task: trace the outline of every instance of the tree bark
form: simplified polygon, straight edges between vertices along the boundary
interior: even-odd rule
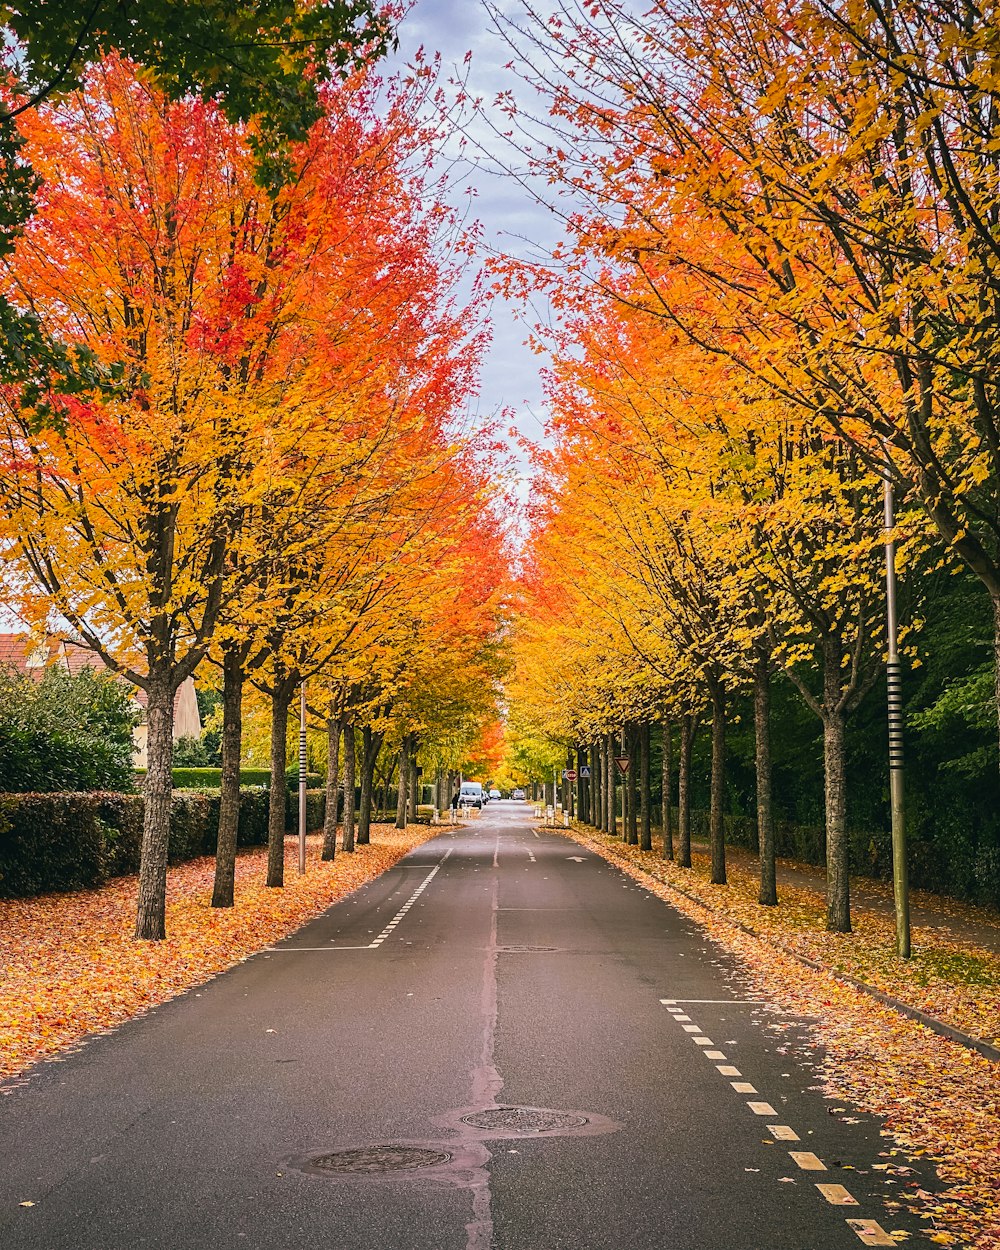
[[[240,800],[240,777],[242,730],[241,708],[244,673],[242,647],[238,646],[224,646],[222,659],[223,681],[222,701],[223,715],[219,821],[212,906],[222,908],[234,906],[236,854],[238,839]]]
[[[595,742],[591,744],[590,753],[591,784],[590,793],[590,808],[589,812],[590,824],[595,828],[600,828],[602,819],[603,781],[600,759],[599,743]]]
[[[692,868],[691,851],[691,760],[695,729],[694,717],[690,715],[681,716],[678,789],[679,821],[679,848],[678,863],[682,868]]]
[[[628,769],[625,775],[626,833],[626,841],[628,845],[638,845],[637,799],[638,785],[638,765],[636,745],[637,740],[636,725],[630,722],[626,727],[625,735],[626,753],[629,763]]]
[[[754,676],[754,709],[756,798],[760,869],[759,904],[773,907],[778,901],[776,884],[775,842],[772,795],[772,771],[770,729],[770,656],[762,650],[756,657]]]
[[[281,888],[284,883],[284,842],[288,800],[286,774],[287,752],[287,728],[288,712],[297,682],[294,675],[286,674],[276,679],[271,695],[271,748],[270,753],[271,773],[269,809],[267,887]]]
[[[362,740],[363,744],[360,807],[358,817],[357,845],[366,845],[370,844],[370,836],[374,775],[378,757],[384,735],[380,733],[374,733],[367,724],[362,731]]]
[[[711,773],[710,796],[711,884],[727,884],[724,819],[726,711],[726,692],[721,680],[713,679],[710,684],[712,712]]]
[[[344,781],[345,795],[342,844],[342,850],[352,854],[355,850],[355,814],[356,758],[356,749],[354,725],[348,722],[344,729]]]
[[[845,717],[841,712],[828,707],[823,722],[824,736],[826,827],[827,901],[827,929],[833,932],[851,932],[849,871],[846,829],[846,782]]]
[[[617,794],[616,790],[617,770],[614,759],[614,745],[613,734],[609,733],[605,735],[604,748],[604,756],[607,796],[606,825],[606,832],[612,836],[617,836]]]
[[[411,734],[409,746],[409,818],[416,824],[420,793],[420,778],[418,770],[418,758],[419,742],[417,734]]]
[[[640,765],[640,848],[645,851],[652,851],[651,816],[650,739],[650,726],[648,720],[643,720],[639,727]]]
[[[171,807],[172,802],[173,715],[174,695],[170,666],[165,663],[156,670],[151,664],[147,689],[147,772],[145,782],[145,801],[135,938],[145,940],[163,940],[165,936],[165,907]]]
[[[325,862],[335,859],[337,831],[339,820],[340,747],[342,730],[341,716],[331,716],[327,719],[327,759],[326,804],[324,818],[324,834],[322,858]]]
[[[399,775],[398,780],[395,828],[399,830],[405,829],[407,822],[408,790],[409,782],[409,753],[408,749],[409,735],[404,733],[401,739],[398,760]]]
[[[663,841],[663,858],[672,861],[674,857],[671,793],[672,771],[672,759],[671,726],[669,720],[664,720],[662,734],[661,791],[661,817]]]

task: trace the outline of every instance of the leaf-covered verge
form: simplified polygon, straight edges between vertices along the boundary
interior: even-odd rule
[[[167,908],[169,938],[153,945],[133,939],[136,877],[116,879],[100,889],[0,902],[0,1080],[6,1079],[99,1031],[115,1026],[216,975],[291,932],[341,898],[387,870],[407,852],[439,832],[428,826],[410,826],[404,831],[375,824],[371,843],[327,863],[320,860],[322,837],[308,837],[306,875],[290,871],[281,890],[264,886],[267,848],[252,848],[236,859],[236,906],[227,909],[211,908],[214,858],[199,858],[169,870]],[[286,858],[293,854],[293,840],[286,840]]]
[[[828,1093],[884,1119],[884,1131],[909,1157],[922,1156],[934,1161],[945,1192],[933,1196],[918,1189],[914,1199],[933,1243],[979,1250],[1000,1250],[1000,1192],[996,1180],[1000,1159],[1000,1065],[941,1036],[838,979],[832,971],[814,971],[777,946],[777,942],[861,980],[979,1037],[996,1039],[1000,1031],[1000,956],[958,941],[933,928],[914,930],[915,958],[905,966],[892,955],[892,918],[858,908],[853,935],[834,935],[824,930],[824,901],[814,890],[784,886],[779,909],[756,904],[757,880],[743,868],[729,872],[729,886],[710,885],[708,857],[696,854],[692,871],[606,836],[575,828],[571,835],[698,923],[715,942],[741,960],[760,993],[790,1013],[809,1019],[823,1049],[823,1076]],[[731,922],[752,927],[761,937],[750,935]]]

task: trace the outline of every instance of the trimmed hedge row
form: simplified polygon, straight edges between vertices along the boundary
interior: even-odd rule
[[[172,771],[173,785],[176,790],[217,790],[221,784],[221,767],[175,767]],[[240,773],[240,786],[259,786],[268,787],[270,783],[270,769],[243,768]],[[323,779],[319,773],[307,773],[307,787],[311,789],[321,787]],[[290,788],[298,786],[298,770],[289,770],[286,774],[286,781]],[[145,769],[135,770],[140,780],[145,776]]]
[[[0,794],[0,898],[27,897],[45,892],[94,888],[114,877],[138,872],[141,845],[144,805],[143,796],[100,792],[60,794]],[[172,801],[169,858],[171,865],[215,852],[219,820],[220,794],[175,792]],[[268,792],[263,788],[241,790],[238,845],[266,845],[268,823]],[[308,827],[311,831],[322,827],[325,808],[325,792],[312,790],[307,796]],[[290,831],[297,826],[297,795],[289,795],[285,826]]]

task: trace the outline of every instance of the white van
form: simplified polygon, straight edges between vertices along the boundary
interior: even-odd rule
[[[475,807],[480,810],[484,805],[483,785],[478,782],[463,781],[460,788],[459,803],[460,807]]]

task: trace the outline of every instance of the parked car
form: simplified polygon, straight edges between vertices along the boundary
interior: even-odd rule
[[[518,788],[513,791],[511,796],[513,800],[524,800],[526,796],[525,795],[525,790]]]
[[[485,799],[482,784],[478,782],[471,782],[463,781],[460,788],[459,803],[460,807],[474,807],[480,810],[484,805]]]
[[[501,793],[498,789],[494,788],[489,791],[488,796],[490,800],[498,800],[502,798]]]

